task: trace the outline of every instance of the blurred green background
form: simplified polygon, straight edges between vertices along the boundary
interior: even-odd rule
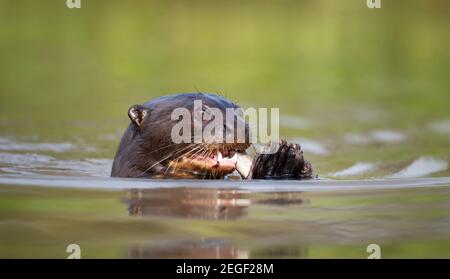
[[[280,107],[282,137],[300,142],[318,174],[324,178],[342,179],[381,178],[400,172],[418,160],[420,164],[412,171],[431,169],[429,176],[449,176],[450,146],[450,0],[382,0],[382,9],[367,9],[366,0],[319,0],[203,1],[81,0],[82,9],[67,9],[65,0],[0,0],[0,179],[15,174],[19,182],[37,174],[79,176],[109,176],[110,164],[122,133],[129,121],[126,113],[130,105],[147,101],[158,96],[181,92],[217,92],[245,106]],[[176,245],[176,240],[192,240],[202,247],[204,239],[222,238],[248,251],[250,257],[368,257],[364,247],[370,243],[381,243],[384,257],[448,257],[449,239],[449,190],[445,187],[399,190],[395,191],[303,193],[298,204],[276,205],[266,202],[279,198],[276,193],[250,193],[247,198],[252,203],[245,218],[227,221],[128,216],[128,206],[124,201],[125,192],[0,185],[0,257],[66,257],[65,248],[71,242],[82,244],[84,257],[126,257],[131,243],[151,245]],[[341,171],[362,162],[357,171]],[[433,159],[419,161],[424,156]],[[168,189],[178,194],[178,188]]]
[[[158,96],[180,92],[218,92],[245,106],[279,107],[282,115],[300,117],[311,125],[297,128],[296,122],[282,126],[282,136],[287,138],[302,137],[321,142],[329,149],[328,157],[311,153],[309,157],[322,172],[334,171],[353,162],[370,159],[404,165],[423,155],[433,155],[449,160],[450,52],[450,1],[382,1],[382,9],[368,9],[365,0],[257,1],[163,1],[82,0],[82,9],[68,9],[64,0],[0,0],[0,133],[4,136],[26,137],[41,140],[65,140],[82,139],[100,147],[94,156],[112,158],[121,133],[128,122],[126,111],[130,105],[144,102]],[[403,144],[387,145],[380,142],[366,145],[353,145],[342,139],[349,133],[368,133],[376,128],[398,131],[407,137]],[[444,125],[444,131],[433,132],[429,127],[436,121]],[[115,133],[116,140],[108,142],[99,139],[99,135]]]

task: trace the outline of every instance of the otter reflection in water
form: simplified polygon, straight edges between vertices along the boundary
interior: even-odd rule
[[[287,245],[267,245],[251,249],[248,247],[244,247],[233,244],[230,240],[224,239],[206,239],[197,241],[180,241],[172,243],[167,243],[149,244],[143,243],[130,245],[128,252],[128,257],[136,259],[160,258],[195,259],[237,259],[260,258],[307,258],[309,250],[307,245],[303,243],[294,243]]]
[[[237,189],[222,189],[177,187],[179,188],[141,189],[133,189],[128,192],[128,196],[125,201],[128,205],[128,211],[131,216],[158,216],[180,218],[190,218],[214,220],[220,219],[225,220],[231,220],[243,217],[247,214],[247,209],[250,205],[249,192]],[[234,245],[230,240],[224,239],[207,239],[196,241],[170,241],[167,243],[151,244],[141,243],[131,245],[128,250],[128,256],[131,258],[218,258],[248,258],[248,253],[247,249]]]
[[[128,192],[128,197],[124,200],[129,205],[128,210],[130,215],[137,216],[144,216],[148,215],[184,218],[213,219],[236,219],[245,216],[250,203],[249,194],[245,191],[237,189],[222,189],[200,188],[181,187],[177,188],[141,189],[133,189]]]
[[[175,188],[143,189],[133,189],[128,191],[125,201],[128,206],[128,211],[131,216],[157,216],[177,218],[216,220],[233,220],[245,217],[251,205],[258,207],[263,206],[286,206],[299,205],[303,203],[299,193],[286,193],[280,192],[268,193],[252,196],[252,203],[250,199],[250,193],[241,189],[231,188],[224,189],[216,188],[200,188],[179,187]],[[246,258],[272,258],[277,257],[302,258],[307,256],[307,247],[299,242],[293,245],[279,244],[271,244],[255,247],[248,245],[237,244],[234,239],[226,238],[201,238],[196,240],[188,239],[163,239],[131,244],[128,249],[128,258],[203,258],[219,259]]]
[[[249,250],[235,245],[227,239],[204,239],[206,240],[194,241],[180,241],[172,243],[163,243],[152,245],[140,244],[130,245],[128,252],[128,258],[183,258],[190,259],[194,258],[213,259],[244,259],[249,258]]]

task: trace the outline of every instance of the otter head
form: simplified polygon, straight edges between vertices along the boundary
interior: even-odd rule
[[[186,93],[161,97],[141,105],[134,105],[127,111],[131,122],[122,139],[114,161],[111,175],[123,177],[174,177],[221,178],[235,170],[236,153],[243,153],[249,146],[249,132],[248,127],[239,111],[239,106],[221,96],[212,94],[194,93]]]

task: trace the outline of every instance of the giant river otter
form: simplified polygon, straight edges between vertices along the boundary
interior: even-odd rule
[[[122,138],[114,159],[111,176],[120,177],[149,178],[192,178],[221,179],[237,170],[243,179],[268,179],[272,178],[285,179],[303,179],[312,177],[312,165],[303,158],[303,153],[298,144],[290,144],[282,139],[276,153],[270,154],[256,154],[253,159],[244,153],[250,147],[248,126],[242,117],[235,116],[232,124],[245,126],[245,142],[238,141],[238,136],[236,131],[231,141],[216,142],[203,138],[201,143],[187,142],[174,143],[171,134],[175,125],[179,122],[171,116],[173,111],[178,108],[184,108],[191,112],[192,118],[202,115],[212,108],[219,109],[225,116],[227,108],[240,108],[236,104],[221,96],[203,93],[185,93],[160,97],[140,105],[134,105],[128,111],[128,115],[131,121]],[[196,109],[193,102],[197,100],[201,100],[203,105],[200,109]],[[227,127],[224,119],[223,127],[225,131]],[[194,134],[194,127],[190,127],[192,133]],[[204,123],[209,122],[201,118]]]

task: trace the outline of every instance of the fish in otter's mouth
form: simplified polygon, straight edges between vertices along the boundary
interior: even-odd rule
[[[228,116],[221,119],[211,117],[211,110],[225,115],[232,109],[239,109],[240,107],[226,98],[214,94],[192,93],[185,93],[160,97],[141,105],[134,105],[128,111],[128,115],[131,121],[122,138],[112,166],[111,176],[124,177],[169,178],[195,178],[218,179],[236,171],[244,178],[250,179],[279,177],[294,178],[307,178],[308,174],[312,175],[310,164],[303,160],[302,152],[298,145],[290,145],[284,142],[275,154],[259,155],[252,159],[245,151],[251,146],[249,142],[249,129],[243,118],[232,114],[231,123],[233,127],[241,127],[241,132],[232,130],[231,135],[225,133],[229,128],[230,120]],[[213,131],[215,135],[220,141],[205,137],[198,141],[192,140],[198,132],[196,124],[199,120],[203,125],[199,133],[203,135],[209,124],[215,121],[216,126],[224,127],[222,132]],[[178,112],[182,117],[193,121],[180,124],[179,117],[174,117],[174,112]],[[199,107],[195,105],[198,100],[203,104]],[[182,141],[173,140],[178,137],[184,137]]]
[[[208,145],[199,144],[188,151],[186,155],[170,160],[169,165],[168,172],[174,173],[178,170],[187,171],[205,178],[220,178],[231,173],[236,169],[236,165],[239,156],[245,156],[245,148],[225,144],[220,146],[212,147],[206,146]]]

